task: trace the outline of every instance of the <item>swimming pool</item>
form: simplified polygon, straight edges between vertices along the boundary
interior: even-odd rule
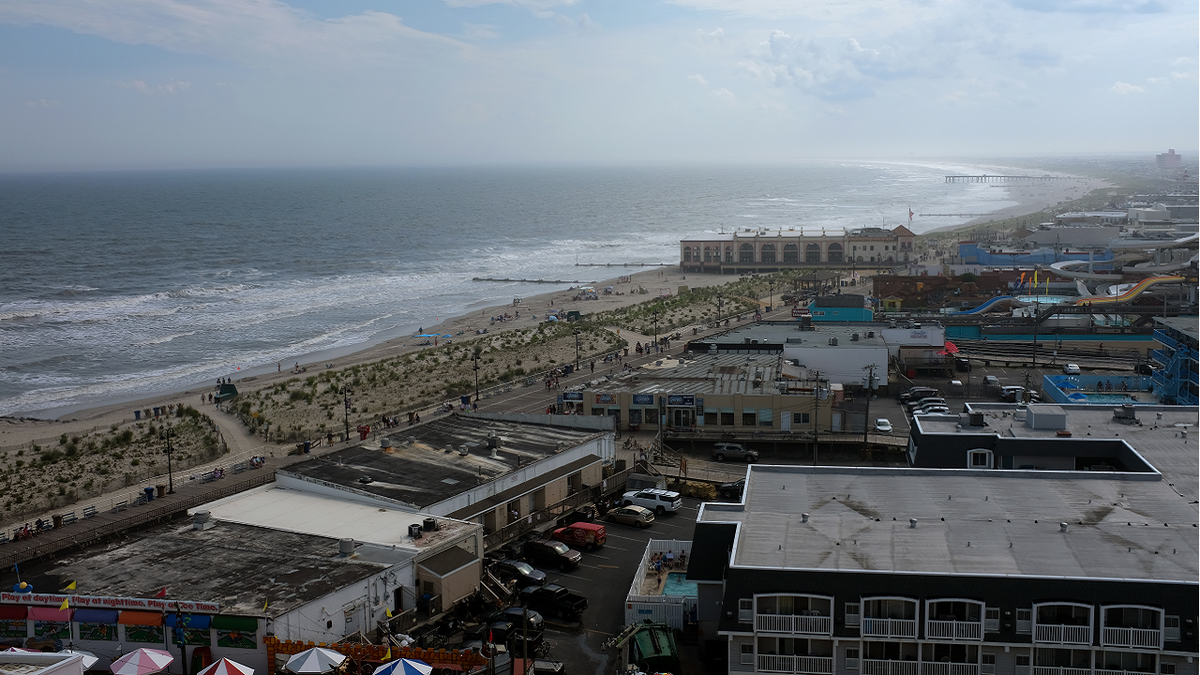
[[[1023,295],[1016,298],[1023,302],[1043,304],[1064,304],[1075,299],[1067,296],[1053,295]]]
[[[1105,403],[1132,403],[1137,402],[1129,394],[1105,393],[1092,393],[1081,392],[1069,395],[1072,400],[1084,400],[1088,402]]]
[[[697,583],[686,581],[686,572],[672,572],[668,574],[662,593],[665,596],[682,596],[697,597]]]

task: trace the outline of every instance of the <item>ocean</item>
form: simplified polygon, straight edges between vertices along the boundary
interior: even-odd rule
[[[473,277],[556,279],[589,282],[638,271],[581,266],[576,263],[677,263],[681,236],[738,227],[828,229],[907,225],[909,213],[987,213],[1013,205],[1003,187],[944,183],[944,174],[997,172],[997,168],[956,164],[869,162],[824,162],[785,167],[601,168],[284,169],[0,175],[0,416],[42,416],[173,392],[318,356],[353,351],[469,311],[568,286],[472,281]],[[909,226],[917,233],[964,222],[970,218],[917,219]]]

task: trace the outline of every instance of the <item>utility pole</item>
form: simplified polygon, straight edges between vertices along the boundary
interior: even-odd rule
[[[166,422],[164,431],[160,435],[160,439],[166,439],[167,448],[161,452],[167,455],[168,459],[169,488],[167,494],[174,494],[173,483],[173,476],[172,459],[173,449],[171,443],[171,438],[175,433],[169,422]]]
[[[772,277],[768,281],[770,291],[767,309],[769,311],[774,310],[773,295],[774,281]]]
[[[864,435],[863,439],[864,443],[868,443],[868,435],[871,423],[869,411],[870,409],[870,403],[872,396],[872,388],[874,383],[875,377],[876,364],[873,363],[863,367],[863,369],[868,371],[866,383],[866,409],[864,423]]]
[[[473,367],[475,379],[475,402],[477,403],[479,399],[479,366],[480,348],[478,346],[473,353]]]
[[[350,394],[352,393],[344,384],[341,391],[344,397],[344,405],[345,441],[349,442],[349,429],[348,416],[351,406]]]

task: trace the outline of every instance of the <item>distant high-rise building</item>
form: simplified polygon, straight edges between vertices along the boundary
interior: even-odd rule
[[[1158,168],[1163,169],[1180,168],[1182,163],[1182,156],[1175,154],[1174,149],[1169,149],[1168,153],[1156,155],[1156,164]]]

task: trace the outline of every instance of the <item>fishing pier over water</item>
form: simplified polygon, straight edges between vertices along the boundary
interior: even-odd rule
[[[1018,175],[992,175],[985,174],[981,175],[945,175],[945,183],[992,183],[1015,182],[1028,182],[1062,180],[1067,180],[1067,177],[1044,175],[1040,176]]]

